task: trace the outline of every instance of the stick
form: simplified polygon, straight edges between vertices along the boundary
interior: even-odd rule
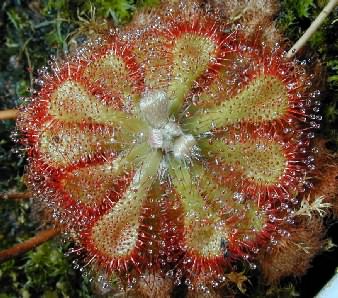
[[[288,52],[286,56],[287,58],[291,58],[300,50],[309,39],[317,29],[318,29],[325,19],[331,12],[338,2],[338,0],[330,0],[328,3],[306,31]]]
[[[0,193],[0,200],[15,200],[28,199],[32,197],[32,193],[30,192],[14,192],[10,193]]]
[[[18,111],[14,109],[10,109],[8,110],[0,111],[0,120],[3,120],[16,119],[18,112]]]
[[[0,264],[7,260],[11,259],[26,252],[51,239],[56,236],[60,233],[60,229],[52,229],[54,228],[39,232],[37,235],[21,243],[17,244],[10,248],[0,251]]]

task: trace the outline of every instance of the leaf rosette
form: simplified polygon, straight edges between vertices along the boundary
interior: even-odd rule
[[[186,282],[223,281],[225,269],[238,259],[250,260],[263,247],[271,245],[284,233],[279,227],[291,221],[297,194],[302,191],[311,160],[309,156],[311,132],[308,122],[310,106],[307,75],[298,63],[285,59],[283,51],[277,46],[272,49],[260,42],[259,34],[251,41],[240,31],[209,16],[202,16],[197,12],[174,18],[169,12],[156,19],[153,24],[133,25],[121,30],[117,30],[77,51],[75,55],[61,62],[52,62],[52,71],[41,74],[41,88],[33,95],[31,103],[22,109],[18,124],[28,146],[29,159],[28,182],[36,197],[44,201],[64,228],[81,248],[88,262],[109,274],[113,272],[127,277],[158,271],[186,278]]]

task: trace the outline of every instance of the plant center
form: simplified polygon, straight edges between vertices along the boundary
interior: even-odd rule
[[[165,154],[171,153],[178,159],[190,159],[195,153],[197,148],[195,139],[193,135],[184,133],[179,124],[169,117],[169,99],[166,93],[162,91],[152,91],[144,94],[140,102],[140,110],[143,117],[149,125],[150,129],[148,140],[148,144],[155,149],[161,149]]]

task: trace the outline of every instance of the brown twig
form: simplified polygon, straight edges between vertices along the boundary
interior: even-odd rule
[[[61,230],[57,229],[52,229],[54,228],[39,232],[37,235],[21,243],[17,244],[10,248],[0,251],[0,263],[13,258],[24,253],[53,238],[59,234]]]
[[[18,112],[17,110],[13,109],[8,109],[10,110],[6,110],[0,111],[0,120],[3,120],[16,119]]]
[[[287,53],[287,58],[291,58],[297,53],[299,49],[301,49],[313,34],[321,25],[324,21],[325,19],[331,12],[337,4],[338,0],[330,0],[328,3],[306,31]]]
[[[32,197],[32,193],[30,192],[14,192],[10,193],[0,193],[0,200],[23,200],[28,199]]]

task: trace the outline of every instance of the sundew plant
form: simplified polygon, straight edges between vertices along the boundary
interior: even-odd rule
[[[15,138],[25,151],[27,162],[24,180],[44,223],[54,226],[47,238],[61,232],[70,246],[67,254],[72,256],[75,267],[108,292],[118,287],[122,291],[146,297],[170,297],[178,287],[185,287],[193,298],[197,295],[217,297],[246,291],[248,276],[254,272],[260,272],[262,284],[273,284],[289,275],[300,276],[308,269],[312,256],[325,248],[323,217],[329,211],[335,215],[335,178],[337,169],[334,157],[315,137],[321,121],[318,80],[314,62],[296,59],[288,44],[276,28],[273,18],[278,6],[274,1],[248,1],[244,4],[236,1],[170,1],[136,11],[131,22],[123,26],[115,27],[103,22],[86,21],[86,28],[91,28],[85,42],[79,42],[65,55],[52,58],[48,67],[41,68],[32,84],[31,95],[19,108]],[[108,17],[124,7],[129,14],[134,6],[116,6],[106,11]],[[103,0],[97,11],[109,4]],[[83,29],[76,33],[84,36]]]

